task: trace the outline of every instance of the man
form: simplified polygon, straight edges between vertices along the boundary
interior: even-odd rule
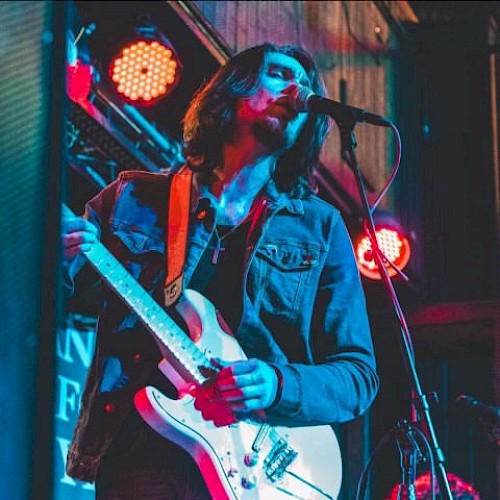
[[[364,298],[348,235],[338,211],[314,195],[309,183],[328,129],[326,117],[295,112],[294,103],[299,84],[325,94],[311,57],[300,48],[263,45],[246,50],[232,58],[195,97],[183,120],[187,167],[194,171],[183,281],[184,287],[198,290],[215,304],[249,359],[235,362],[213,361],[218,370],[210,390],[198,389],[196,403],[204,418],[222,426],[230,422],[220,412],[220,400],[227,406],[234,421],[257,412],[273,425],[307,426],[349,421],[367,409],[376,395],[378,381]],[[146,498],[158,499],[210,498],[193,460],[180,448],[154,433],[138,416],[132,401],[136,391],[150,382],[170,390],[156,366],[160,358],[156,345],[135,317],[109,292],[100,315],[97,348],[82,401],[82,408],[68,457],[67,474],[79,479],[96,482],[97,499]],[[81,255],[99,238],[159,302],[163,304],[166,242],[173,208],[168,202],[173,175],[127,172],[88,203],[84,219],[63,220],[63,244],[70,281],[85,262]]]

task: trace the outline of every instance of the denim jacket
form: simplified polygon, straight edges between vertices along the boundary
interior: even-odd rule
[[[362,414],[373,401],[379,386],[364,297],[348,233],[338,211],[330,205],[312,194],[304,198],[293,198],[276,190],[271,181],[258,200],[248,234],[242,278],[243,298],[241,323],[234,334],[248,357],[258,357],[278,367],[283,375],[283,389],[280,401],[265,413],[272,425],[303,426],[346,422]],[[153,380],[161,384],[157,363],[160,359],[156,345],[136,317],[110,292],[106,292],[100,316],[95,354],[88,376],[73,440],[68,455],[67,470],[69,475],[81,480],[93,481],[103,457],[132,405],[134,392]],[[100,228],[101,240],[150,293],[161,302],[165,272],[165,233],[168,226],[168,195],[172,175],[141,172],[123,172],[118,178],[87,204],[86,217]],[[213,217],[201,217],[195,209],[190,217],[184,279],[186,288],[213,231]]]

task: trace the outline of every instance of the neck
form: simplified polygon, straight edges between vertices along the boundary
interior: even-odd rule
[[[247,215],[251,205],[257,194],[270,179],[273,173],[277,155],[271,155],[250,135],[247,140],[237,141],[223,145],[223,165],[216,170],[217,177],[210,187],[212,193],[219,199],[218,216],[219,221],[223,221],[235,224],[240,222]]]

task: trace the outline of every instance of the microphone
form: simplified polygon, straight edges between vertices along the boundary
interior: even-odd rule
[[[472,397],[467,395],[459,395],[455,401],[462,406],[470,410],[477,415],[485,422],[495,425],[500,425],[500,407],[490,406],[480,402]]]
[[[320,114],[325,114],[331,116],[336,122],[341,123],[347,120],[353,120],[355,124],[364,122],[379,126],[392,127],[391,121],[382,116],[371,113],[359,108],[351,106],[314,94],[312,90],[303,86],[298,86],[298,93],[295,102],[295,110],[299,112],[312,112]]]

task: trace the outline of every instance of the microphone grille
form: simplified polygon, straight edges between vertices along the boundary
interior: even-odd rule
[[[314,95],[313,91],[307,87],[303,86],[299,86],[295,102],[295,110],[299,112],[304,112],[309,111],[308,101],[310,97]]]

